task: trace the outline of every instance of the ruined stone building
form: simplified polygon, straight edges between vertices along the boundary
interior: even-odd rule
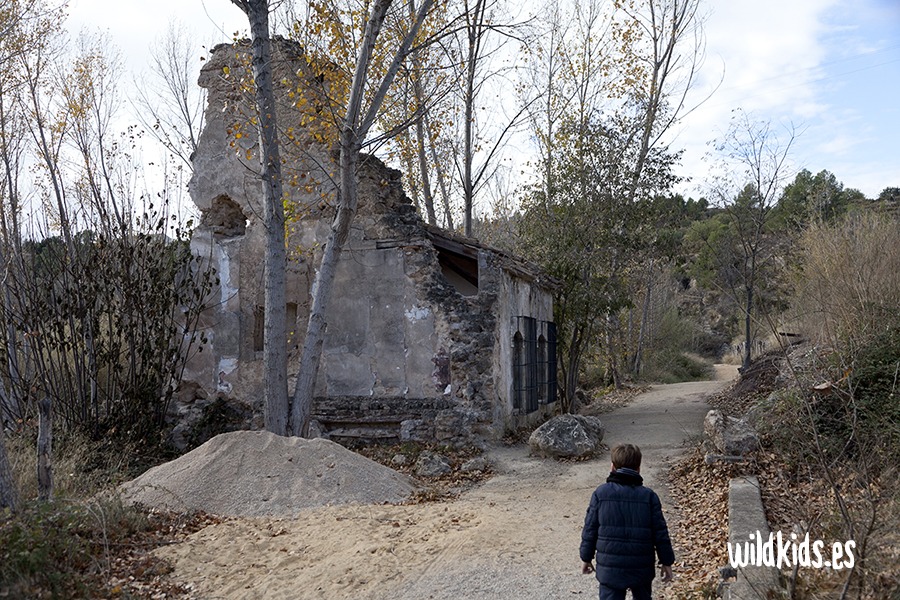
[[[338,270],[313,408],[314,427],[332,439],[353,438],[430,441],[452,444],[468,443],[476,435],[493,437],[552,411],[556,396],[556,338],[552,315],[552,285],[546,277],[526,262],[466,238],[426,225],[403,191],[400,173],[370,155],[363,160],[359,172],[359,208]],[[194,252],[208,257],[220,278],[214,305],[203,322],[207,345],[190,360],[185,387],[197,391],[182,398],[181,415],[195,415],[215,398],[245,404],[256,428],[261,424],[263,389],[262,339],[264,238],[261,183],[258,177],[258,139],[247,115],[247,99],[235,88],[234,74],[242,68],[243,54],[228,45],[217,47],[202,71],[199,84],[208,90],[206,121],[195,157],[190,192],[202,215],[192,241]],[[295,374],[310,304],[310,289],[333,214],[328,199],[333,196],[334,154],[304,135],[298,111],[279,105],[280,129],[303,141],[283,150],[286,190],[295,213],[289,224],[290,265],[286,274],[290,372]],[[288,90],[293,81],[311,76],[299,45],[275,40],[275,80]],[[294,96],[281,90],[282,103]]]

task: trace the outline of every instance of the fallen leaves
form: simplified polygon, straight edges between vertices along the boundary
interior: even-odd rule
[[[731,478],[741,473],[742,465],[728,464],[706,465],[702,448],[697,447],[672,467],[669,486],[676,513],[670,517],[669,528],[676,554],[675,580],[660,591],[663,598],[712,598],[719,580],[718,569],[727,563],[728,518],[728,485]]]
[[[153,600],[181,598],[189,597],[190,587],[174,582],[169,576],[174,569],[171,564],[154,556],[152,550],[163,545],[181,542],[190,535],[210,525],[221,523],[225,519],[204,513],[185,515],[154,510],[149,510],[147,516],[152,528],[137,534],[127,543],[109,547],[106,593],[95,597],[102,598],[137,598]]]

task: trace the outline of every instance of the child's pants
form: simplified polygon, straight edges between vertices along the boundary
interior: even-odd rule
[[[626,593],[626,589],[612,588],[601,583],[599,587],[599,600],[625,600]],[[651,590],[652,582],[646,584],[630,588],[632,591],[633,600],[651,600]]]

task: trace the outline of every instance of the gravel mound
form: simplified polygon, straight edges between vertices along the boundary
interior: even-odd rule
[[[407,499],[416,487],[414,480],[327,440],[284,437],[263,431],[237,431],[216,436],[198,448],[172,461],[153,468],[120,487],[125,501],[163,509],[182,511],[198,510],[225,516],[292,516],[306,508],[326,505],[399,503]]]

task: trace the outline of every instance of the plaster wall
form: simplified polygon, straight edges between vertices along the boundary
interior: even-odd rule
[[[553,409],[554,405],[541,405],[537,412],[529,414],[520,409],[514,409],[513,399],[515,394],[513,373],[514,357],[513,339],[518,329],[518,316],[531,317],[540,322],[553,322],[552,294],[546,289],[526,279],[514,276],[507,271],[503,271],[500,280],[500,298],[498,302],[498,342],[494,355],[495,387],[498,391],[498,398],[494,405],[494,422],[505,423],[509,427],[519,427],[541,419]]]

